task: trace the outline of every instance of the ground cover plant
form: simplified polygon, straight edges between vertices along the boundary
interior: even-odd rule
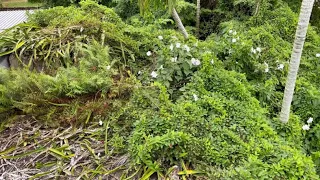
[[[263,1],[220,1],[215,4],[203,1],[199,37],[195,37],[196,6],[193,1],[177,1],[175,7],[189,34],[187,39],[179,32],[165,6],[149,7],[147,14],[139,14],[138,1],[58,1],[60,6],[42,10],[30,15],[28,21],[0,33],[0,56],[9,55],[11,69],[0,68],[0,177],[6,179],[50,179],[54,178],[71,179],[319,179],[320,168],[319,153],[319,87],[320,36],[317,27],[311,26],[308,30],[289,120],[287,124],[280,123],[279,117],[295,32],[298,21],[297,7],[289,2],[277,0]],[[49,0],[47,6],[56,5]],[[128,7],[131,3],[136,5]]]

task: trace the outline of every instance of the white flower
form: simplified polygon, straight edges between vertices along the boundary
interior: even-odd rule
[[[151,56],[152,55],[151,51],[149,51],[145,54],[147,54],[147,56]]]
[[[159,41],[160,40],[163,40],[163,36],[158,36]]]
[[[311,117],[310,117],[307,122],[309,124],[313,122],[313,118]]]
[[[159,69],[161,70],[164,69],[162,64]]]
[[[235,31],[234,30],[233,35],[237,35],[237,32]]]
[[[193,94],[193,97],[196,102],[198,99],[199,99],[197,95],[195,94]]]
[[[155,78],[159,75],[154,71],[153,70],[151,74],[152,78]]]
[[[140,71],[138,71],[138,75],[141,75],[143,73]]]
[[[279,70],[283,70],[284,66],[284,64],[279,64],[277,68]]]
[[[101,153],[98,153],[97,156],[100,157]]]
[[[100,119],[99,121],[99,125],[102,126],[103,124],[103,123]]]
[[[230,35],[232,32],[233,34],[233,30],[229,30]]]
[[[111,68],[111,66],[109,65],[105,68],[108,70],[112,69]]]
[[[169,48],[170,48],[170,49],[172,52],[174,47],[172,43]]]
[[[234,38],[233,38],[232,41],[232,43],[234,43],[238,40]]]
[[[185,50],[188,52],[190,51],[190,47],[186,45],[184,45]]]
[[[304,130],[309,130],[310,128],[310,126],[308,125],[303,125],[302,128]]]
[[[171,62],[177,62],[177,57],[175,57],[171,59]]]
[[[176,47],[179,48],[180,48],[181,44],[180,43],[176,43]]]
[[[191,62],[194,66],[199,66],[201,63],[198,59],[193,58],[192,57]]]
[[[261,52],[261,48],[259,46],[258,48],[257,46],[256,51],[260,53]]]
[[[213,59],[209,62],[212,64],[214,64],[214,60]]]
[[[252,46],[251,51],[253,54],[256,54],[257,50],[256,52],[256,48],[255,50]]]
[[[316,57],[320,57],[320,53],[318,53],[317,52]]]
[[[269,71],[269,66],[265,61],[264,64],[266,66],[265,71],[267,74]]]

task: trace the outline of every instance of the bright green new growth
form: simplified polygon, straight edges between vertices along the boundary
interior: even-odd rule
[[[143,14],[147,12],[148,13],[150,12],[152,7],[155,8],[160,8],[167,7],[164,9],[168,9],[168,12],[171,13],[176,4],[176,0],[138,0],[138,4],[140,8],[140,12]]]

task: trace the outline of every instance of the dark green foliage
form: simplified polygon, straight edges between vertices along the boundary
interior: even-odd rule
[[[116,2],[116,6],[114,7],[115,11],[121,18],[126,19],[131,17],[137,14],[139,14],[139,9],[138,4],[136,0],[118,0],[114,2]]]
[[[313,8],[310,22],[311,24],[319,29],[320,29],[320,22],[319,24],[320,16],[320,8],[319,10],[320,5],[320,1],[318,1],[316,0]],[[287,3],[292,10],[297,13],[300,11],[301,3],[303,1],[299,0],[282,0]]]
[[[264,115],[265,111],[261,109],[257,100],[251,96],[246,86],[244,76],[234,72],[230,72],[214,67],[208,61],[186,87],[186,91],[179,101],[174,104],[170,102],[164,88],[160,86],[159,96],[150,98],[151,94],[144,91],[139,92],[134,98],[134,110],[141,112],[135,123],[132,136],[129,140],[129,149],[136,163],[145,164],[149,167],[158,171],[169,165],[179,164],[180,160],[191,163],[194,168],[207,169],[211,179],[222,178],[249,179],[253,178],[272,179],[295,178],[300,177],[317,178],[313,169],[312,161],[308,158],[301,158],[300,147],[293,149],[285,144],[281,139],[277,137],[276,133],[270,126]],[[296,167],[297,173],[292,173],[286,169]],[[198,96],[199,100],[195,101],[193,94]]]
[[[244,21],[248,20],[251,16],[257,16],[264,12],[268,11],[273,12],[279,4],[277,0],[266,1],[244,0],[226,0],[222,1],[216,0],[218,1],[205,1],[200,3],[202,8],[201,12],[200,37],[201,39],[205,39],[213,33],[221,32],[221,28],[219,28],[219,25],[224,22],[232,20]]]

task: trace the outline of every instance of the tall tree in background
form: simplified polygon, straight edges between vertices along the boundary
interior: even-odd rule
[[[144,13],[145,11],[149,11],[151,5],[155,7],[168,7],[168,9],[172,16],[178,28],[186,39],[188,38],[188,34],[177,12],[175,8],[176,2],[176,0],[138,0],[138,3],[140,8],[140,12]]]
[[[200,0],[197,0],[197,5],[196,20],[196,29],[197,27],[196,34],[198,38],[200,34],[200,11],[201,13],[200,8],[201,10]]]
[[[287,123],[289,119],[291,103],[292,101],[295,85],[296,80],[301,58],[303,48],[306,37],[308,27],[313,6],[315,0],[303,0],[301,7],[300,15],[295,37],[294,45],[291,57],[289,68],[289,72],[286,83],[284,95],[281,112],[280,115],[280,121],[284,123]]]

